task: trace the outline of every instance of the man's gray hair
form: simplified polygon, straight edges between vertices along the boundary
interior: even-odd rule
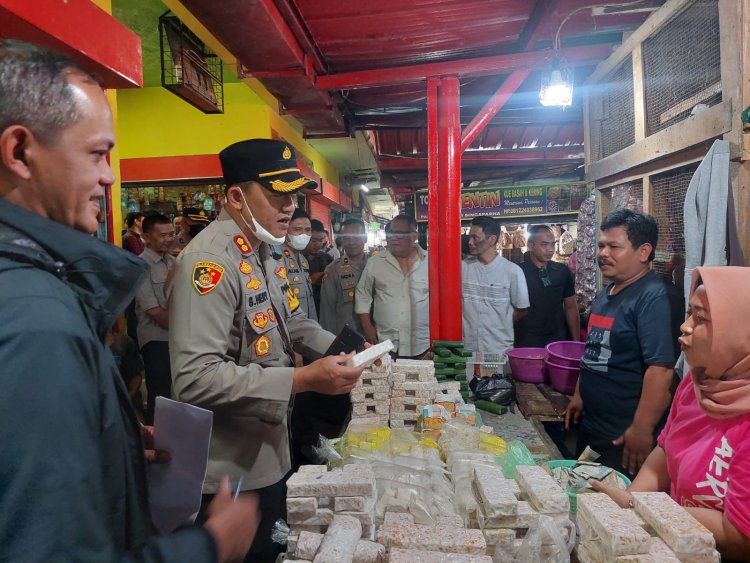
[[[0,41],[0,133],[12,125],[20,125],[26,127],[43,142],[52,142],[57,134],[79,118],[77,103],[67,78],[72,74],[80,75],[85,82],[101,85],[100,79],[73,61],[58,53],[32,44],[16,40]]]

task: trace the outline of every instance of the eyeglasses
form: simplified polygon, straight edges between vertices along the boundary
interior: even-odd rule
[[[552,285],[552,282],[550,276],[549,278],[549,273],[546,267],[544,268],[540,268],[538,271],[540,279],[542,283],[543,287],[548,287]]]

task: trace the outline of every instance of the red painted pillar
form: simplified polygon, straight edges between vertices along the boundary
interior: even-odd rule
[[[439,78],[429,78],[427,85],[427,120],[428,150],[428,249],[430,296],[430,331],[431,339],[441,339],[441,330],[439,314],[440,308],[440,243],[439,236],[440,232],[438,215],[439,209],[439,175],[438,171],[439,155],[438,132],[438,87],[440,82]]]
[[[440,336],[442,340],[462,340],[462,305],[460,217],[461,177],[461,130],[459,104],[460,90],[458,77],[453,76],[442,79],[438,94],[439,100],[438,139],[440,151],[439,167],[440,193],[438,201],[438,218],[440,245],[440,298],[439,302]]]

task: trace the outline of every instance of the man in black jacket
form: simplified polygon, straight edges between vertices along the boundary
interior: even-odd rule
[[[52,52],[19,42],[0,42],[0,322],[0,561],[136,561],[183,562],[226,561],[238,558],[250,546],[258,520],[256,503],[251,499],[232,502],[228,481],[212,506],[205,527],[187,526],[167,536],[157,537],[149,513],[141,430],[105,339],[108,330],[132,298],[144,277],[145,267],[136,256],[95,239],[99,202],[115,180],[106,158],[114,143],[112,115],[105,94],[96,79],[76,64]]]

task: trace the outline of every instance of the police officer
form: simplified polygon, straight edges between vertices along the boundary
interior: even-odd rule
[[[293,368],[294,350],[309,356],[322,354],[335,338],[307,317],[289,283],[282,253],[272,247],[283,243],[294,208],[293,193],[303,188],[314,188],[315,182],[299,174],[293,149],[282,141],[256,139],[234,143],[219,154],[226,187],[226,204],[217,220],[208,225],[178,257],[172,285],[169,289],[170,346],[174,393],[177,399],[214,411],[214,416],[208,468],[204,486],[204,501],[216,492],[221,476],[229,475],[234,485],[242,478],[242,490],[257,490],[263,518],[246,561],[263,561],[275,559],[270,529],[276,520],[285,516],[283,481],[291,466],[287,422],[291,394],[311,390],[326,394],[345,394],[353,388],[363,369],[344,366],[349,356],[333,356],[317,359],[308,366]]]
[[[311,238],[311,223],[309,217],[305,211],[298,208],[294,212],[290,221],[286,237],[286,243],[283,247],[284,260],[286,267],[286,271],[292,291],[309,318],[317,321],[318,319],[309,272],[309,264],[302,252],[307,246]]]
[[[325,329],[337,334],[346,326],[361,332],[361,326],[358,316],[354,314],[354,299],[356,287],[368,258],[364,251],[366,239],[365,226],[361,220],[355,219],[348,219],[343,223],[341,237],[344,252],[343,256],[332,263],[326,268],[321,290],[320,323]]]

